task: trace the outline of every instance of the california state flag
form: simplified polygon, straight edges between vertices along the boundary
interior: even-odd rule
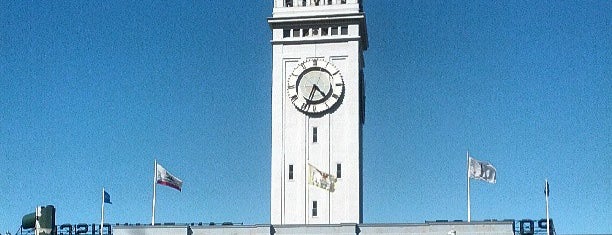
[[[181,191],[181,189],[183,182],[178,178],[169,173],[166,169],[159,164],[157,164],[156,167],[156,183],[159,184],[167,186],[175,189]]]

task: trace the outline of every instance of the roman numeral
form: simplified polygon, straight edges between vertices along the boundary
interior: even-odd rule
[[[304,69],[306,69],[306,67],[304,63],[300,64],[300,66]]]
[[[343,86],[343,83],[337,83],[334,85],[339,86]]]
[[[333,94],[332,97],[336,98],[334,99],[339,99],[339,96],[337,94]]]
[[[291,101],[294,102],[298,99],[297,95],[294,95],[290,97]]]
[[[310,104],[306,103],[303,103],[300,108],[300,109],[304,111],[308,111],[310,107]]]
[[[288,89],[295,89],[295,85],[290,85],[289,84]]]

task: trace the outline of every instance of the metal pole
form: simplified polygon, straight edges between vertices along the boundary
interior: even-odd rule
[[[468,217],[466,221],[471,222],[471,213],[470,194],[470,186],[469,167],[469,149],[466,154],[467,166],[467,213]]]
[[[102,233],[104,221],[104,203],[105,205],[104,199],[104,195],[105,189],[103,186],[102,195],[102,199],[101,214],[101,218],[100,231],[100,235],[102,235],[103,231]]]
[[[545,187],[546,205],[546,212],[547,230],[547,235],[551,235],[550,232],[550,227],[549,210],[549,185],[547,179],[545,181]]]
[[[152,210],[152,220],[151,224],[152,226],[155,225],[155,212],[156,194],[157,174],[157,163],[155,158],[154,165],[155,163],[154,170],[154,176],[153,189],[153,193]]]

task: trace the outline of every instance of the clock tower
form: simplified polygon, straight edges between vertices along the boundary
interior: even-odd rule
[[[271,165],[271,224],[333,224],[362,222],[362,126],[364,122],[365,104],[363,69],[363,51],[367,49],[367,33],[364,13],[362,9],[362,0],[274,0],[273,15],[268,20],[272,33],[273,60],[272,83],[272,142]]]

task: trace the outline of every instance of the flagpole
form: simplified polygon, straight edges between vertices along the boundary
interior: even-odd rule
[[[470,193],[470,186],[469,167],[469,149],[466,153],[467,169],[467,175],[466,173],[467,179],[467,218],[467,222],[471,222],[471,212]]]
[[[549,212],[549,186],[548,181],[549,180],[545,179],[545,188],[546,206],[546,212],[547,230],[547,235],[551,235],[550,233],[550,229]]]
[[[155,163],[154,170],[154,176],[153,189],[153,193],[152,210],[152,222],[151,224],[152,226],[155,225],[155,211],[156,193],[157,175],[157,163],[155,158],[154,165]]]
[[[100,231],[100,235],[102,235],[102,233],[104,222],[104,203],[105,205],[104,199],[104,195],[105,189],[103,186],[102,195],[102,203],[101,218]]]

